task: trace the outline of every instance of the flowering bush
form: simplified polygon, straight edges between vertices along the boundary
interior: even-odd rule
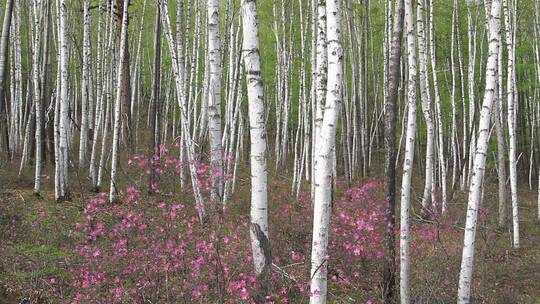
[[[74,251],[79,261],[71,270],[74,277],[72,285],[77,291],[73,298],[73,303],[116,303],[125,302],[140,303],[173,302],[232,303],[251,302],[251,295],[257,284],[253,269],[249,236],[249,218],[246,212],[239,212],[234,208],[214,217],[207,223],[200,222],[190,195],[173,191],[174,185],[167,189],[158,181],[151,185],[153,193],[145,194],[139,187],[131,186],[121,191],[121,202],[109,203],[103,193],[89,200],[84,210],[84,222],[77,224],[71,236],[78,241]],[[364,301],[377,295],[376,283],[383,259],[384,216],[381,192],[383,183],[374,179],[361,187],[348,190],[334,205],[329,246],[329,279],[332,289],[342,289],[351,297]],[[274,269],[272,279],[272,289],[266,299],[275,303],[304,302],[309,295],[309,265],[311,240],[312,209],[309,194],[302,192],[298,199],[293,199],[287,191],[271,192],[270,225]],[[162,146],[160,155],[148,158],[138,155],[129,160],[131,166],[146,176],[154,172],[164,181],[176,180],[183,163],[177,157],[169,156],[166,148]],[[198,183],[206,193],[209,189],[208,165],[198,164]],[[231,200],[231,204],[246,204],[247,200]],[[278,189],[283,182],[278,180],[272,185]]]

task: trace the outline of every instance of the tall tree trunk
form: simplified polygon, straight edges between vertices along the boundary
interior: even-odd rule
[[[82,170],[86,165],[86,152],[88,139],[89,121],[90,89],[91,91],[90,82],[90,67],[91,63],[90,44],[90,14],[89,10],[90,2],[89,0],[85,0],[83,4],[84,15],[83,36],[83,51],[81,97],[81,119],[80,134],[79,157],[79,170]]]
[[[503,61],[502,48],[498,57],[497,82],[498,87],[497,102],[494,107],[494,113],[496,118],[495,123],[497,138],[497,149],[498,147],[497,156],[498,180],[498,226],[500,230],[506,228],[507,222],[507,194],[506,183],[507,179],[505,159],[506,150],[505,145],[505,138],[504,134],[505,130],[504,115],[503,65]],[[503,41],[500,30],[498,34],[499,41]]]
[[[519,216],[518,207],[517,184],[517,180],[516,135],[516,116],[517,108],[515,104],[515,46],[513,36],[513,26],[508,6],[508,0],[503,0],[502,2],[505,25],[505,38],[508,52],[507,65],[507,115],[508,115],[507,119],[509,138],[509,152],[508,156],[509,160],[510,185],[512,206],[513,232],[513,247],[518,249],[520,245],[519,238]]]
[[[68,130],[70,125],[69,118],[68,79],[68,60],[67,9],[66,0],[58,0],[58,15],[59,17],[58,28],[59,50],[60,86],[58,103],[56,107],[58,115],[57,142],[57,161],[55,162],[56,170],[56,175],[55,200],[58,201],[68,200],[70,196],[69,185],[69,178],[68,174],[69,164]]]
[[[221,114],[221,62],[219,24],[219,0],[208,0],[207,7],[208,31],[208,49],[209,79],[208,106],[207,110],[208,118],[208,134],[209,134],[211,165],[211,189],[210,194],[212,203],[217,204],[222,201],[223,191],[223,174],[222,159],[223,157],[221,139],[222,139]]]
[[[150,118],[151,122],[150,133],[150,159],[155,155],[159,155],[159,131],[156,125],[157,123],[157,109],[160,103],[161,79],[161,33],[160,10],[159,5],[156,9],[156,21],[154,41],[154,53],[153,74],[153,85],[151,101]],[[154,184],[156,181],[156,174],[154,168],[152,168],[149,183],[149,191],[152,191]]]
[[[317,41],[316,46],[316,68],[315,83],[316,87],[315,92],[314,117],[314,129],[313,140],[312,163],[313,169],[312,176],[316,176],[316,168],[315,164],[316,160],[316,155],[315,150],[318,145],[318,141],[320,137],[320,131],[322,123],[326,96],[328,71],[327,46],[327,35],[326,33],[327,29],[326,0],[317,0],[317,30],[316,37]],[[311,191],[312,193],[312,200],[314,200],[315,190],[315,183],[312,183]]]
[[[438,143],[437,147],[438,153],[438,158],[440,174],[439,184],[441,188],[441,204],[443,210],[447,208],[446,170],[446,164],[444,152],[444,130],[443,117],[441,111],[441,100],[439,90],[437,73],[436,62],[436,56],[435,33],[433,12],[434,8],[433,0],[429,0],[429,26],[430,54],[432,73],[435,102],[434,103],[435,107],[438,136],[437,135]]]
[[[425,0],[419,0],[417,8],[417,23],[418,43],[419,55],[420,89],[422,106],[422,110],[426,124],[426,149],[425,172],[425,183],[422,201],[422,216],[429,216],[430,203],[432,203],[435,188],[434,171],[434,149],[435,129],[433,120],[433,116],[431,108],[431,98],[429,86],[426,40],[424,16],[425,14]]]
[[[36,143],[35,156],[35,174],[34,193],[39,194],[41,186],[41,174],[42,152],[42,113],[42,101],[40,89],[40,75],[41,77],[40,63],[41,27],[43,1],[41,0],[33,0],[34,10],[34,58],[32,67],[33,77],[33,82],[35,109],[35,127],[35,139]]]
[[[384,264],[383,283],[383,295],[386,304],[392,302],[395,292],[395,273],[396,269],[395,260],[395,193],[396,184],[395,169],[396,163],[395,132],[396,116],[395,109],[398,97],[398,90],[400,79],[401,46],[403,33],[404,13],[404,4],[403,0],[398,0],[395,7],[395,21],[392,36],[389,62],[388,89],[387,98],[385,101],[385,129],[384,133],[385,141],[385,174],[386,230],[385,238],[386,246],[386,256]]]
[[[242,51],[246,76],[250,130],[250,143],[251,199],[251,224],[250,233],[255,271],[260,287],[255,299],[257,303],[266,303],[266,296],[270,291],[268,284],[271,277],[271,249],[269,240],[268,223],[267,178],[267,137],[265,119],[264,93],[260,67],[259,34],[256,0],[244,0],[242,4],[243,42]]]
[[[123,83],[126,69],[125,66],[126,62],[125,60],[126,48],[128,43],[127,38],[128,15],[127,14],[129,4],[129,0],[123,0],[123,16],[120,39],[120,47],[119,51],[120,55],[117,78],[118,77],[116,92],[116,98],[114,111],[113,128],[113,133],[111,170],[110,187],[109,199],[112,203],[117,196],[118,186],[116,176],[117,176],[118,158],[120,130],[121,103],[124,97],[123,90],[125,83]],[[124,107],[124,112],[129,112],[129,107]],[[127,70],[129,71],[129,66]]]
[[[458,304],[465,304],[470,302],[470,292],[472,281],[475,245],[475,239],[477,224],[478,210],[483,190],[482,184],[484,179],[485,166],[487,155],[487,150],[489,137],[491,110],[497,91],[497,68],[499,52],[499,39],[500,5],[499,0],[492,0],[492,4],[490,9],[489,28],[489,53],[486,71],[486,86],[478,129],[479,131],[473,165],[473,172],[470,186],[463,249],[458,289]]]
[[[11,158],[9,142],[9,134],[6,95],[6,80],[7,60],[9,40],[10,28],[12,16],[14,0],[7,0],[4,14],[1,40],[0,41],[0,134],[0,148],[7,157],[7,160]]]
[[[310,304],[325,304],[327,298],[328,242],[331,207],[332,190],[333,165],[335,146],[335,138],[340,108],[342,103],[343,85],[343,52],[341,44],[341,0],[328,0],[326,4],[327,20],[327,42],[328,76],[325,108],[317,146],[315,151],[316,155],[316,175],[314,176],[315,190],[312,249],[311,260],[311,271]]]
[[[133,144],[132,128],[131,105],[131,85],[129,44],[127,42],[124,48],[120,48],[123,53],[121,56],[122,60],[119,64],[123,68],[120,87],[121,89],[120,93],[123,111],[122,115],[123,137],[123,142],[127,144],[129,151],[133,152],[135,148]],[[129,0],[116,0],[117,16],[116,22],[117,26],[117,33],[121,38],[124,21],[124,15],[126,15],[126,41],[128,41],[128,33],[127,28],[129,20],[128,9],[123,9],[125,1],[129,2]]]
[[[406,304],[410,303],[410,288],[409,284],[410,262],[409,246],[410,240],[409,214],[411,195],[410,196],[414,154],[416,131],[416,56],[414,18],[414,13],[412,0],[405,0],[405,17],[407,34],[408,71],[407,96],[408,109],[407,132],[405,148],[405,155],[403,167],[403,173],[401,194],[400,223],[400,296],[402,304]]]
[[[494,117],[496,130],[497,140],[497,157],[498,179],[498,225],[499,229],[504,229],[506,226],[507,217],[506,198],[506,178],[505,157],[505,153],[504,130],[502,119],[502,99],[498,97],[497,102],[494,106]],[[498,70],[499,74],[503,71]]]

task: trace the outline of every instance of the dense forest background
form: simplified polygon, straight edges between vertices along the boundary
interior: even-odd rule
[[[241,0],[3,0],[0,58],[0,303],[450,303],[490,303],[537,303],[540,259],[540,129],[540,3],[532,0]]]

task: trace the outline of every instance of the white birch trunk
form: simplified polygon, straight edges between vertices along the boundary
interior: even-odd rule
[[[58,201],[69,199],[69,180],[68,173],[69,157],[68,138],[69,118],[68,81],[68,48],[67,44],[68,40],[67,35],[67,8],[65,0],[59,0],[58,5],[59,25],[58,29],[59,47],[60,51],[59,53],[60,83],[59,102],[57,107],[59,107],[58,126],[58,160],[55,164],[57,169],[56,173],[58,182],[55,192],[55,200]]]
[[[109,201],[112,202],[115,200],[117,194],[118,188],[116,176],[117,176],[118,156],[121,122],[120,124],[121,114],[121,105],[122,99],[121,88],[121,84],[124,71],[123,64],[125,64],[124,55],[125,57],[125,50],[127,42],[128,12],[129,0],[124,0],[123,14],[120,41],[119,55],[120,54],[118,64],[116,90],[113,124],[113,140],[112,144],[110,190],[109,195]],[[124,109],[124,111],[129,111],[129,109]]]
[[[507,119],[509,138],[509,162],[510,184],[512,207],[513,237],[513,248],[520,248],[519,235],[519,215],[518,208],[517,185],[517,169],[516,146],[516,120],[515,91],[515,83],[514,79],[515,71],[515,47],[513,37],[513,27],[509,13],[508,4],[508,0],[502,0],[503,12],[504,14],[506,43],[508,52],[507,67]]]
[[[242,4],[243,43],[242,50],[246,75],[249,114],[250,134],[250,140],[251,144],[250,153],[251,181],[251,225],[250,234],[256,275],[260,277],[269,274],[271,263],[270,245],[268,234],[268,226],[267,175],[267,137],[265,121],[265,111],[262,79],[260,66],[259,37],[256,0],[245,0]]]
[[[83,51],[81,97],[81,120],[80,133],[79,156],[79,170],[82,170],[86,165],[86,152],[88,144],[89,115],[90,93],[91,88],[90,85],[90,67],[91,63],[90,44],[90,14],[89,10],[90,2],[89,0],[85,0],[83,6],[84,13],[83,38]]]
[[[323,120],[324,106],[326,102],[328,69],[327,46],[327,25],[326,0],[317,0],[317,33],[316,56],[316,77],[315,81],[316,85],[315,94],[315,102],[314,123],[312,161],[313,171],[311,176],[315,176],[317,168],[315,167],[316,157],[315,149],[317,149],[321,126]],[[315,190],[315,184],[313,181],[312,186],[312,200],[314,200]]]
[[[410,303],[410,287],[409,283],[410,265],[410,255],[409,251],[410,235],[409,213],[411,196],[411,185],[414,155],[414,151],[416,132],[416,57],[414,17],[412,0],[405,0],[405,15],[407,46],[408,68],[407,99],[408,109],[406,144],[405,145],[405,155],[403,167],[402,187],[401,192],[400,225],[400,298],[402,304],[406,304]]]
[[[434,149],[435,129],[433,120],[433,116],[431,108],[431,99],[429,87],[428,69],[426,43],[424,18],[425,10],[425,0],[419,0],[417,7],[417,31],[418,37],[420,84],[420,89],[423,115],[426,122],[427,141],[426,146],[426,154],[425,183],[422,204],[422,211],[426,216],[429,212],[430,204],[433,199],[434,187]]]
[[[221,62],[219,24],[219,0],[208,0],[207,6],[208,32],[208,49],[209,79],[208,106],[207,110],[208,120],[208,129],[210,148],[212,180],[211,193],[211,202],[215,204],[222,202],[223,188],[223,173],[222,160],[223,156],[221,138],[222,140],[221,113]]]
[[[311,261],[311,269],[310,304],[326,304],[327,294],[328,247],[329,226],[331,209],[333,164],[335,144],[335,138],[340,108],[342,101],[343,69],[343,53],[341,45],[341,0],[330,0],[326,2],[327,22],[327,46],[328,74],[325,109],[315,152],[316,156],[316,173],[314,177],[315,188],[313,234]]]
[[[39,58],[41,41],[41,15],[43,4],[41,0],[33,0],[34,14],[34,57],[32,69],[33,73],[33,82],[35,109],[35,118],[36,116],[35,125],[35,140],[36,144],[35,149],[35,174],[34,193],[39,195],[41,186],[41,176],[42,136],[42,127],[41,129],[42,121],[42,104],[40,88],[40,62]]]
[[[473,173],[471,177],[465,230],[464,237],[464,245],[462,255],[461,268],[458,287],[458,304],[470,303],[470,291],[472,283],[473,268],[474,262],[475,240],[479,204],[483,190],[482,184],[484,176],[490,130],[491,109],[497,92],[497,64],[499,52],[499,39],[498,37],[500,16],[500,5],[499,0],[493,0],[490,11],[489,30],[489,46],[488,50],[489,54],[487,63],[486,76],[486,87],[480,116],[478,138],[476,145],[476,151],[473,164]]]

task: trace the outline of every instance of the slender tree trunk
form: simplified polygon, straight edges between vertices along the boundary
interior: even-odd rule
[[[34,6],[34,57],[32,69],[33,71],[33,87],[34,91],[35,113],[36,120],[35,121],[35,138],[36,142],[35,157],[35,174],[34,193],[39,194],[41,186],[41,174],[42,152],[42,127],[41,129],[42,121],[42,102],[40,88],[40,78],[41,74],[40,67],[40,61],[41,31],[41,26],[43,2],[42,0],[34,0],[33,4]]]
[[[81,121],[80,134],[79,157],[79,170],[83,170],[86,165],[86,152],[88,144],[89,117],[90,93],[91,89],[90,84],[90,67],[91,63],[90,44],[90,14],[89,10],[90,2],[89,0],[85,0],[83,6],[84,14],[83,37],[83,52],[82,73],[81,96]]]
[[[327,86],[328,69],[327,48],[327,37],[326,33],[327,29],[326,0],[317,0],[317,28],[316,59],[316,69],[315,82],[316,86],[315,93],[314,126],[313,142],[312,161],[313,170],[312,175],[316,176],[316,168],[315,164],[316,160],[316,155],[315,150],[319,143],[318,143],[323,117]],[[315,183],[312,183],[312,200],[314,200],[315,190]]]
[[[55,163],[58,183],[56,184],[55,199],[57,201],[69,200],[70,196],[68,171],[69,167],[69,156],[68,137],[70,124],[69,119],[68,78],[68,61],[67,8],[65,0],[58,0],[59,21],[58,32],[59,42],[60,92],[59,97],[59,101],[57,105],[58,111],[58,159]]]
[[[483,190],[482,184],[484,179],[485,166],[487,155],[487,149],[490,132],[489,133],[490,126],[491,110],[497,91],[497,64],[499,53],[499,40],[498,36],[500,20],[500,5],[499,0],[492,0],[490,11],[489,26],[489,53],[486,71],[486,87],[480,116],[478,137],[474,159],[473,173],[471,180],[464,237],[464,243],[458,289],[458,304],[465,304],[470,302],[470,292],[472,281],[475,245],[475,239],[477,224],[478,210]]]
[[[438,145],[437,145],[440,176],[441,196],[442,197],[441,202],[442,208],[444,211],[447,207],[446,170],[446,159],[444,147],[444,137],[443,118],[441,108],[441,100],[439,90],[436,63],[436,56],[435,33],[433,12],[434,8],[433,0],[429,0],[429,25],[430,53],[432,73],[435,102],[435,107],[438,136],[437,137],[438,141]]]
[[[160,99],[161,83],[161,32],[160,11],[160,7],[157,5],[156,12],[156,21],[154,41],[154,48],[153,79],[153,87],[151,101],[150,118],[151,122],[150,135],[150,158],[154,158],[154,155],[159,155],[159,150],[158,146],[159,142],[159,131],[156,126],[158,117],[157,116],[157,110]],[[149,191],[152,191],[154,184],[156,181],[156,175],[153,167],[150,175],[149,186]]]
[[[433,199],[435,183],[434,176],[434,150],[435,128],[433,120],[433,116],[431,106],[431,98],[429,86],[426,40],[424,16],[425,14],[425,0],[419,0],[417,8],[417,23],[418,43],[419,55],[420,89],[422,106],[422,110],[426,124],[426,146],[425,183],[422,201],[422,215],[425,217],[429,216],[430,205]]]
[[[513,28],[508,7],[508,0],[503,0],[502,2],[505,24],[505,29],[506,43],[508,52],[507,69],[507,99],[506,97],[508,115],[507,120],[509,136],[509,152],[508,156],[509,160],[510,185],[512,206],[513,232],[513,248],[520,248],[519,235],[519,215],[518,208],[517,185],[517,180],[516,135],[516,114],[517,110],[515,104],[515,81],[514,77],[515,73],[515,48],[513,36]]]
[[[14,0],[7,0],[4,14],[2,30],[2,35],[0,38],[0,121],[0,143],[2,152],[7,156],[7,159],[11,159],[9,140],[9,134],[6,95],[6,78],[7,62],[9,39]]]
[[[120,56],[117,76],[118,76],[116,91],[116,98],[114,111],[113,128],[114,128],[113,133],[111,171],[110,186],[109,201],[115,201],[118,190],[118,186],[116,177],[117,175],[119,142],[120,132],[120,128],[121,104],[122,100],[125,96],[122,92],[124,78],[124,74],[126,70],[124,65],[126,64],[125,57],[126,52],[125,50],[127,43],[128,17],[127,13],[129,4],[129,0],[123,0],[123,13],[122,26],[120,38]],[[130,107],[124,107],[124,112],[128,112]]]
[[[123,111],[122,110],[123,142],[127,144],[130,152],[133,152],[135,148],[133,144],[131,108],[131,86],[130,63],[130,56],[128,38],[127,23],[129,22],[128,9],[123,10],[125,1],[129,2],[129,0],[116,0],[117,16],[116,22],[117,26],[117,32],[120,38],[122,34],[121,32],[124,25],[124,16],[125,14],[126,26],[126,43],[125,47],[119,49],[124,53],[119,56],[123,60],[118,64],[123,68],[120,89],[121,100]]]
[[[400,287],[401,303],[406,304],[410,303],[410,288],[409,284],[410,262],[409,246],[410,240],[409,214],[411,195],[410,196],[414,154],[416,131],[416,56],[414,18],[414,13],[412,0],[405,0],[405,15],[407,34],[408,72],[407,94],[408,112],[407,132],[405,148],[405,155],[403,169],[401,196],[400,245]]]
[[[456,176],[459,175],[458,163],[459,153],[459,142],[457,136],[457,119],[456,96],[456,75],[455,52],[456,30],[458,22],[457,20],[458,2],[457,0],[454,0],[452,10],[451,38],[450,57],[451,83],[451,107],[452,111],[451,132],[450,139],[451,143],[452,165],[451,190],[451,194],[454,191]],[[443,214],[448,210],[443,209]],[[459,35],[459,29],[458,32]]]
[[[223,157],[221,139],[222,139],[221,114],[221,60],[220,45],[221,43],[219,31],[219,0],[208,0],[207,6],[208,32],[208,53],[209,75],[209,83],[208,106],[207,112],[208,116],[208,127],[210,147],[211,167],[212,176],[211,181],[212,183],[210,196],[212,204],[217,204],[222,201],[223,191],[223,174],[222,159]]]
[[[395,20],[392,36],[389,63],[388,95],[385,101],[385,176],[386,184],[385,182],[386,222],[386,233],[385,237],[386,247],[386,256],[384,265],[383,282],[383,296],[386,303],[391,303],[395,294],[395,274],[396,270],[395,259],[395,200],[396,176],[395,169],[396,165],[395,128],[396,116],[395,109],[398,97],[398,90],[400,79],[401,46],[403,33],[404,5],[403,0],[398,0],[396,3],[394,20]]]
[[[507,220],[506,195],[506,179],[505,156],[504,128],[503,126],[501,114],[502,106],[502,100],[499,95],[497,102],[494,106],[494,116],[497,138],[497,151],[498,185],[498,225],[499,229],[505,229]],[[499,74],[503,71],[498,70]]]

